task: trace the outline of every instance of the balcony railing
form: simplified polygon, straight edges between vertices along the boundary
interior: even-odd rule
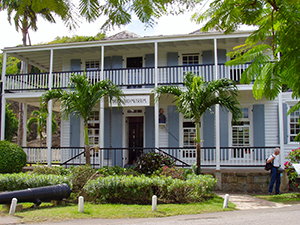
[[[265,160],[273,151],[274,147],[221,147],[220,152],[220,167],[263,167],[265,164]],[[92,149],[90,153],[91,157],[91,163],[94,167],[111,166],[126,166],[126,162],[123,156],[128,154],[132,151],[137,151],[137,149],[121,148],[104,148],[102,149]],[[156,151],[167,155],[175,160],[177,166],[184,167],[189,167],[196,162],[196,148],[167,148],[142,148],[138,149],[139,153],[140,154],[151,151]],[[79,165],[84,165],[86,161],[83,147],[73,148],[52,148],[52,158],[51,162],[54,164],[58,164],[66,166]],[[47,164],[47,148],[45,147],[38,148],[38,147],[33,148],[27,147],[23,147],[24,150],[27,155],[27,162],[33,164]],[[216,156],[216,151],[215,147],[201,147],[201,167],[216,167],[217,163]]]
[[[115,85],[124,86],[128,88],[137,87],[153,87],[155,82],[155,68],[149,68],[114,69],[112,69],[103,71],[104,79],[110,79]],[[187,72],[191,72],[199,76],[202,76],[205,81],[210,81],[214,80],[215,74],[215,67],[212,63],[211,65],[175,66],[176,67],[159,67],[157,71],[158,77],[158,83],[162,85],[175,84],[182,84],[184,76]],[[6,82],[5,91],[18,91],[47,90],[49,87],[49,73],[39,73],[37,74],[28,74],[6,75]],[[100,81],[101,74],[101,70],[89,70],[85,71],[74,71],[54,72],[52,73],[53,79],[53,84],[52,88],[67,88],[72,74],[84,74],[94,83]],[[245,64],[237,66],[225,66],[223,63],[218,66],[218,77],[223,78],[227,78],[236,81],[238,84],[244,70],[247,69],[250,64]]]

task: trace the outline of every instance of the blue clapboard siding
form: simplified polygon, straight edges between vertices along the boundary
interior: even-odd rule
[[[105,108],[104,111],[104,142],[104,148],[109,148],[111,147],[110,144],[111,139],[110,138],[111,131],[110,116],[110,108]],[[108,159],[110,158],[109,154],[109,150],[104,150],[104,159]]]
[[[229,139],[228,131],[229,127],[228,110],[221,107],[220,108],[220,147],[228,147],[229,145],[228,141]],[[221,149],[223,157],[220,159],[223,159],[224,160],[229,158],[229,153],[228,149]]]
[[[145,146],[146,148],[150,148],[155,147],[155,133],[154,116],[154,107],[150,106],[149,107],[145,107]]]
[[[176,106],[169,106],[168,109],[168,125],[169,137],[168,135],[169,143],[169,147],[179,147],[179,114]],[[177,157],[176,155],[175,157]]]
[[[112,118],[113,118],[111,122],[112,136],[112,148],[122,148],[123,146],[123,131],[122,127],[123,123],[123,113],[122,108],[113,107],[112,110]],[[115,165],[119,166],[123,166],[122,157],[123,157],[123,153],[121,150],[117,150],[112,152],[112,164]]]
[[[202,145],[204,148],[207,147],[214,147],[215,145],[215,114],[210,112],[208,109],[203,115],[203,120],[202,124],[203,128],[203,141]],[[210,160],[210,151],[214,151],[213,150],[209,150],[208,153],[208,155],[204,154],[204,160]],[[215,107],[212,107],[212,111],[215,112]]]

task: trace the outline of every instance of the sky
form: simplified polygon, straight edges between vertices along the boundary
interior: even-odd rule
[[[192,13],[187,13],[183,15],[173,16],[163,16],[153,28],[147,28],[146,31],[143,24],[137,20],[133,20],[133,22],[127,26],[120,28],[116,28],[113,30],[106,33],[107,37],[108,36],[112,35],[124,30],[128,30],[141,36],[162,35],[182,34],[186,34],[194,31],[201,28],[201,26],[190,20]],[[79,24],[81,26],[76,30],[70,32],[58,18],[56,24],[52,24],[46,21],[39,17],[37,24],[38,30],[35,32],[31,30],[29,32],[32,45],[36,44],[49,42],[53,40],[58,36],[71,36],[75,35],[84,36],[95,36],[100,30],[101,25],[104,21],[103,17],[99,19],[96,22],[90,23],[83,21]],[[13,47],[22,44],[22,35],[20,31],[18,32],[16,31],[14,23],[10,24],[7,19],[7,12],[0,12],[0,27],[1,33],[0,38],[0,54],[2,49],[5,47]]]

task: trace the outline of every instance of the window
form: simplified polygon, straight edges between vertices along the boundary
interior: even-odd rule
[[[300,128],[298,123],[300,114],[300,110],[299,110],[295,111],[296,112],[290,114],[290,141],[293,142],[296,136],[300,131]]]
[[[183,55],[182,60],[183,65],[195,65],[199,64],[199,55],[197,54],[185,54],[187,55]]]
[[[248,108],[242,108],[242,117],[239,121],[233,122],[232,123],[232,146],[238,148],[234,148],[232,153],[232,157],[235,158],[244,158],[245,154],[246,154],[250,153],[249,149],[245,148],[246,147],[250,146],[250,114],[249,116],[250,109]],[[240,148],[237,147],[242,147]]]
[[[99,65],[100,65],[99,61],[86,61],[85,66],[86,70],[95,70],[100,68]]]
[[[99,143],[99,123],[100,125],[99,116],[99,111],[92,111],[90,115],[90,117],[88,121],[88,132],[89,142],[90,146],[98,145]]]
[[[196,147],[196,133],[195,124],[192,122],[183,122],[183,147]],[[194,158],[196,157],[196,153],[195,149],[186,149],[184,150],[183,151],[183,158]]]

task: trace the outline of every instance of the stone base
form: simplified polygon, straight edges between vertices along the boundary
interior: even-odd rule
[[[263,169],[250,168],[240,169],[232,168],[234,169],[222,169],[219,171],[212,169],[202,169],[203,174],[210,174],[214,176],[214,177],[218,179],[217,184],[215,188],[216,191],[233,192],[254,193],[267,193],[269,185],[271,178],[270,172]],[[281,179],[281,186],[280,188],[282,193],[288,192],[289,188],[289,184],[287,176],[285,171],[283,171]]]
[[[22,212],[23,210],[23,205],[21,204],[17,204],[16,207],[15,212]],[[3,209],[9,211],[10,209],[10,204],[6,204],[1,207],[5,208]]]
[[[61,205],[62,206],[66,206],[66,201],[64,200],[52,200],[51,203],[55,206]]]

